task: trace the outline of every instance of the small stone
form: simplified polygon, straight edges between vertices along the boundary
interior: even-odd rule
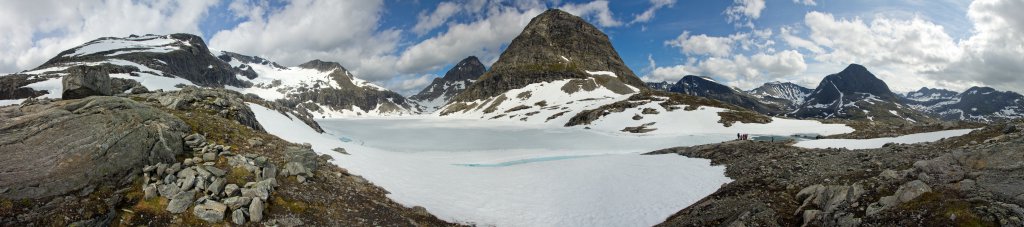
[[[224,185],[227,181],[223,178],[216,178],[207,186],[206,190],[206,194],[215,196],[220,194]]]
[[[212,166],[206,166],[205,169],[206,170],[212,174],[217,177],[223,177],[226,173],[226,171]]]
[[[143,172],[145,173],[149,173],[154,171],[155,169],[156,171],[156,165],[152,165],[150,166],[146,166],[143,168]]]
[[[185,159],[183,162],[184,165],[189,166],[193,165],[194,163],[192,159]]]
[[[272,164],[273,163],[268,163],[262,170],[261,174],[259,176],[259,180],[261,180],[270,179],[275,177],[277,173],[276,165]]]
[[[230,197],[231,196],[235,196],[239,191],[239,186],[238,186],[235,184],[227,184],[224,188],[224,196]]]
[[[237,209],[248,206],[252,200],[252,198],[248,197],[242,197],[237,196],[233,197],[230,197],[224,200],[224,202],[229,208],[233,209]]]
[[[194,198],[194,192],[190,191],[182,191],[173,196],[168,204],[166,211],[176,214],[182,213],[186,211],[188,207],[192,205]]]
[[[250,219],[253,222],[260,222],[262,219],[262,213],[264,209],[264,205],[262,200],[258,198],[253,198],[248,208]]]
[[[144,194],[144,199],[147,200],[157,197],[159,194],[157,188],[157,186],[153,184],[150,184],[143,188]]]
[[[198,218],[205,221],[209,222],[214,223],[222,221],[227,210],[227,206],[221,203],[211,200],[206,200],[203,204],[198,205],[193,208],[193,214]]]
[[[244,212],[240,209],[233,209],[232,216],[232,223],[239,225],[245,224],[246,220]]]
[[[169,174],[164,177],[163,182],[165,184],[170,184],[176,181],[177,181],[178,178],[176,176],[172,174]]]
[[[181,170],[182,166],[181,163],[175,163],[166,169],[166,174],[174,174]]]
[[[303,183],[307,180],[306,179],[304,176],[298,175],[300,176],[296,176],[296,181],[297,179],[298,183]]]
[[[156,166],[156,172],[157,176],[162,176],[165,174],[167,174],[167,170],[166,172],[168,165],[165,163],[158,163]]]
[[[174,184],[163,184],[158,186],[157,185],[158,191],[160,196],[167,198],[172,198],[177,194],[181,191],[180,190],[179,187]]]
[[[207,152],[202,155],[202,159],[205,161],[212,161],[216,160],[217,154],[213,152]]]

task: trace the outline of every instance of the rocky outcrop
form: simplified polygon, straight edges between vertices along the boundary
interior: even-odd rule
[[[104,96],[94,96],[81,99],[38,103],[29,102],[20,106],[0,108],[0,152],[4,157],[0,162],[0,188],[7,189],[0,192],[0,197],[16,199],[25,198],[37,198],[67,193],[93,185],[130,180],[135,168],[144,165],[170,161],[183,152],[182,138],[189,129],[181,120],[158,109],[124,98]]]
[[[95,95],[104,96],[108,96],[112,94],[111,87],[111,79],[107,70],[103,67],[79,66],[67,70],[68,74],[62,78],[62,83],[63,91],[61,99],[77,99]]]
[[[784,143],[737,141],[689,147],[674,148],[651,152],[655,154],[675,153],[691,157],[712,159],[712,164],[726,165],[726,175],[734,180],[711,195],[672,216],[659,226],[959,226],[967,225],[988,226],[1019,226],[1024,224],[1024,200],[1020,195],[1024,194],[1024,166],[1019,165],[1024,160],[1019,151],[1024,145],[1024,134],[1017,132],[1006,133],[1009,126],[992,125],[963,136],[930,143],[903,145],[888,145],[882,148],[852,151],[843,149],[806,149],[789,146]]]
[[[215,113],[220,117],[232,119],[241,124],[258,131],[263,131],[262,127],[256,119],[252,111],[245,103],[244,96],[237,92],[224,89],[204,89],[192,86],[187,86],[177,91],[159,92],[155,93],[141,94],[137,96],[147,100],[152,100],[157,102],[164,107],[169,109],[190,111],[197,110],[211,111]]]

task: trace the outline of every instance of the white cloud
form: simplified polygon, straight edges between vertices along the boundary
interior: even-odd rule
[[[602,27],[614,27],[622,25],[623,23],[615,18],[608,6],[608,1],[602,0],[598,0],[583,4],[574,4],[570,3],[557,7],[571,14],[585,18],[592,18],[596,19],[598,25]]]
[[[413,26],[412,32],[421,35],[439,27],[458,12],[462,10],[462,7],[456,3],[452,2],[441,2],[432,13],[428,14],[426,12],[422,12],[418,17],[418,22]]]
[[[383,86],[402,95],[409,96],[416,94],[433,81],[433,79],[439,76],[431,74],[417,75],[413,75],[408,75],[398,76],[384,83]]]
[[[765,0],[734,0],[734,3],[724,11],[727,21],[738,26],[744,26],[752,28],[754,27],[753,22],[761,16],[761,12],[766,8]]]
[[[690,55],[708,55],[721,57],[722,56],[727,56],[732,53],[732,47],[737,41],[750,39],[750,35],[741,33],[731,35],[727,37],[715,37],[702,34],[694,36],[691,36],[689,31],[686,31],[674,40],[665,41],[665,44],[670,46],[677,47],[685,54]]]
[[[681,64],[664,67],[657,67],[652,59],[648,58],[651,70],[644,78],[645,81],[675,81],[687,75],[709,76],[720,79],[728,85],[748,89],[752,89],[765,81],[786,80],[792,80],[806,71],[808,67],[802,54],[793,50],[786,50],[774,54],[758,53],[749,56],[738,54],[726,58],[712,57],[701,60],[692,59],[688,62]]]
[[[636,15],[632,21],[628,24],[647,22],[654,18],[655,15],[655,11],[662,8],[669,7],[669,8],[673,7],[677,0],[650,0],[651,6],[640,14]]]
[[[794,3],[806,5],[811,6],[817,5],[816,4],[815,0],[793,0]]]
[[[486,18],[465,24],[450,24],[446,31],[434,37],[429,38],[407,48],[397,60],[396,65],[399,72],[406,73],[421,73],[438,69],[443,66],[456,62],[470,55],[475,55],[486,61],[497,58],[503,46],[508,44],[513,38],[519,34],[532,18],[544,11],[540,8],[522,10],[511,7],[496,6],[500,9],[492,10]]]
[[[968,12],[968,16],[974,23],[973,35],[959,44],[963,54],[961,58],[940,72],[935,73],[938,78],[949,81],[968,80],[977,81],[996,88],[1024,92],[1024,77],[1021,76],[1024,71],[1024,15],[1018,11],[1024,7],[1024,2],[1017,0],[978,0],[971,3]]]
[[[117,36],[127,36],[131,34],[161,34],[181,32],[200,34],[198,23],[207,13],[210,7],[218,3],[214,0],[137,2],[126,0],[106,0],[76,1],[40,0],[38,1],[3,1],[0,8],[0,47],[0,71],[11,72],[29,69],[37,66],[62,51],[100,37]]]
[[[400,32],[396,30],[379,28],[379,21],[384,2],[380,0],[354,1],[306,0],[290,2],[280,10],[259,9],[259,5],[250,5],[251,10],[269,12],[269,15],[243,15],[247,19],[233,28],[217,32],[210,41],[212,47],[248,54],[263,56],[285,65],[294,65],[314,59],[337,61],[353,71],[359,77],[376,81],[388,79],[396,74],[393,65],[395,57],[391,56],[396,50]]]

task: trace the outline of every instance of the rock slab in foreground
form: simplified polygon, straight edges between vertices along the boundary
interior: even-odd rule
[[[170,114],[126,98],[103,96],[94,96],[81,99],[59,101],[44,103],[27,103],[23,105],[0,108],[0,157],[0,188],[9,188],[8,192],[0,193],[0,197],[13,199],[34,198],[63,194],[104,182],[123,182],[138,167],[155,163],[173,161],[175,156],[183,152],[182,138],[189,129],[181,120]]]

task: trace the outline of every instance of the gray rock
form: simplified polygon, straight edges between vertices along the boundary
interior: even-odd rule
[[[245,215],[242,209],[231,208],[233,209],[232,216],[232,223],[239,225],[245,224],[246,220]]]
[[[112,95],[111,86],[111,80],[109,76],[108,66],[76,66],[68,69],[68,74],[62,77],[62,85],[63,91],[61,97],[64,100],[79,99],[91,96],[108,96]]]
[[[193,191],[183,191],[179,192],[171,198],[166,209],[169,212],[176,214],[182,213],[186,211],[193,203],[195,194]]]
[[[204,153],[202,156],[203,161],[214,161],[216,160],[217,154],[213,152],[206,152],[208,153]]]
[[[249,197],[246,197],[236,196],[234,197],[230,197],[224,200],[224,202],[229,208],[233,209],[237,209],[241,208],[246,207],[249,205],[253,198]]]
[[[162,176],[169,173],[166,172],[168,165],[165,163],[158,163],[156,166],[156,172],[158,176]]]
[[[181,163],[177,163],[177,162],[167,168],[166,173],[166,174],[171,175],[173,175],[180,171],[182,167]]]
[[[144,173],[151,173],[155,171],[156,170],[156,166],[154,165],[148,165],[144,167],[143,170]]]
[[[224,178],[215,178],[207,187],[205,191],[207,195],[216,196],[220,195],[221,192],[226,181]]]
[[[285,148],[285,159],[290,163],[299,163],[310,173],[317,171],[317,154],[308,146],[290,146]]]
[[[224,191],[223,195],[227,197],[235,196],[235,195],[239,193],[239,187],[235,184],[228,184],[224,187]]]
[[[171,174],[167,174],[163,179],[163,183],[166,184],[170,184],[176,181],[177,181],[178,178],[175,175]]]
[[[188,167],[190,168],[186,168],[180,171],[176,174],[177,178],[186,178],[190,176],[192,176],[193,177],[197,175],[197,172],[196,172],[194,167]]]
[[[816,220],[817,220],[819,215],[822,212],[819,210],[807,210],[805,211],[804,211],[802,216],[803,218],[803,226],[808,226]]]
[[[304,176],[300,175],[296,176],[296,181],[297,179],[298,183],[304,183],[306,182],[306,178]]]
[[[901,186],[897,191],[895,195],[900,202],[908,202],[927,192],[931,192],[931,188],[923,182],[919,180],[915,180],[907,183]]]
[[[174,184],[162,184],[157,187],[158,189],[159,195],[166,198],[172,198],[177,194],[180,192],[180,188]]]
[[[284,168],[281,172],[282,175],[288,176],[305,175],[309,175],[310,172],[305,166],[298,162],[290,162],[286,164]]]
[[[211,166],[207,166],[206,165],[205,170],[209,172],[214,176],[217,177],[221,177],[225,176],[226,172],[227,171]]]
[[[178,118],[161,110],[125,98],[106,96],[93,96],[87,98],[72,100],[65,100],[22,106],[0,107],[0,148],[4,158],[0,160],[0,173],[4,173],[0,188],[10,188],[4,196],[8,199],[39,198],[69,193],[99,182],[113,182],[139,173],[140,167],[162,162],[173,162],[176,156],[183,152],[181,136],[190,129]]]
[[[262,220],[263,216],[264,207],[263,200],[262,200],[258,198],[253,198],[248,208],[249,215],[252,222],[259,222]]]
[[[277,174],[277,170],[276,166],[272,163],[269,163],[263,168],[258,180],[262,180],[274,178]]]
[[[198,179],[194,176],[189,175],[185,178],[181,179],[179,179],[179,186],[180,190],[191,190],[195,184],[197,180]]]
[[[193,208],[193,213],[196,217],[200,219],[208,222],[215,223],[223,221],[225,214],[227,210],[227,206],[221,203],[211,200],[206,200],[203,204],[198,205]]]
[[[153,184],[149,184],[143,188],[144,194],[144,199],[147,200],[157,197],[159,194],[157,188],[157,186]]]

